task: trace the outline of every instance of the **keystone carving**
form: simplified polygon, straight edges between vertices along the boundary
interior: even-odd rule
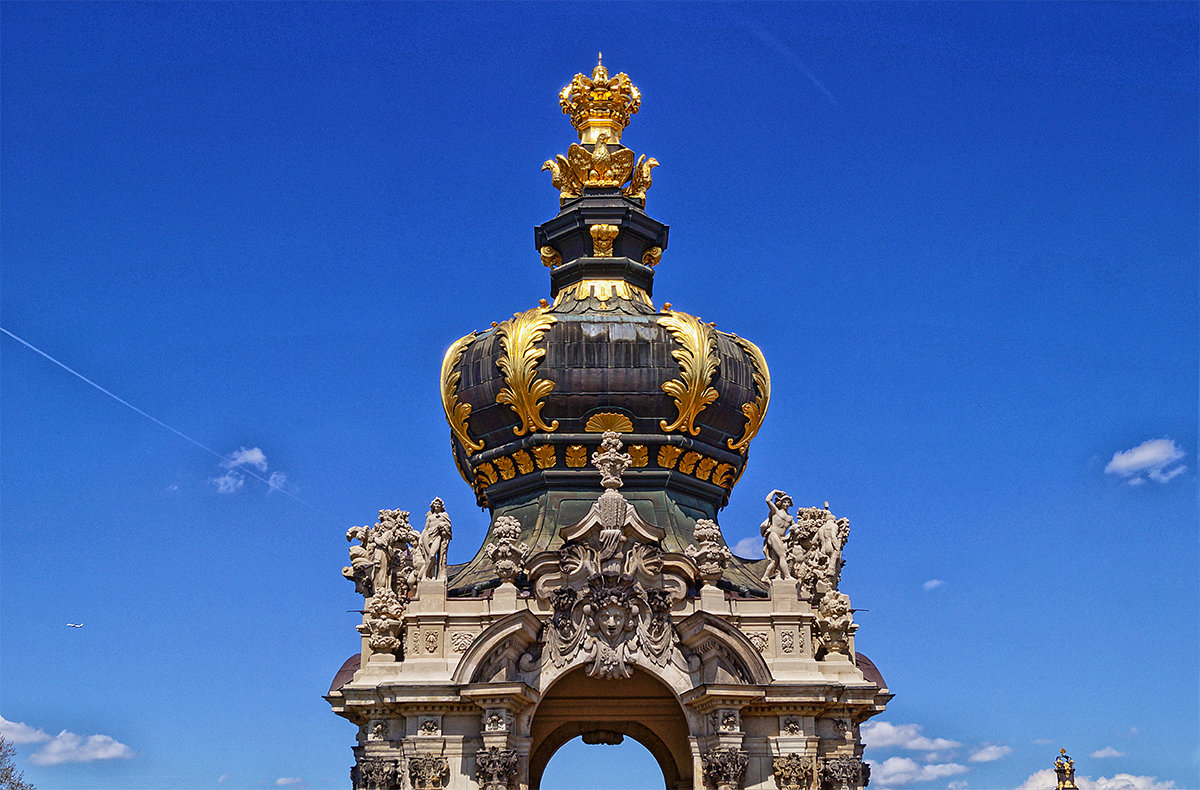
[[[521,533],[520,521],[511,516],[499,516],[494,523],[492,530],[493,540],[485,546],[485,554],[492,562],[501,581],[511,583],[519,576],[522,571],[524,562],[529,553],[529,548],[525,543],[516,543]]]
[[[693,535],[698,544],[686,546],[685,554],[695,562],[699,570],[701,580],[711,583],[720,579],[731,556],[731,552],[723,543],[719,527],[712,520],[701,519],[696,522]]]
[[[489,748],[478,751],[476,755],[476,780],[481,786],[483,790],[509,790],[510,785],[515,781],[518,765],[518,753],[514,750],[503,750],[494,746]]]
[[[735,748],[712,749],[705,753],[702,757],[704,779],[707,784],[716,790],[741,790],[748,763],[748,756],[745,751]]]
[[[786,755],[775,757],[772,764],[774,774],[779,790],[817,790],[818,769],[815,756],[808,757],[795,753],[790,753]]]
[[[357,790],[400,790],[400,778],[398,761],[379,758],[361,757],[351,771],[352,786]]]
[[[870,767],[859,758],[852,755],[843,755],[835,757],[826,758],[821,769],[822,790],[858,790],[866,787],[869,783]]]
[[[410,756],[408,763],[410,779],[413,790],[441,790],[449,773],[448,761],[443,757],[434,755]]]
[[[531,561],[531,573],[539,597],[552,603],[554,614],[543,630],[544,655],[559,669],[576,660],[586,664],[588,676],[600,678],[630,678],[634,659],[640,657],[661,668],[674,660],[684,670],[687,664],[676,645],[678,638],[670,619],[671,596],[664,584],[670,584],[682,594],[688,584],[673,571],[664,571],[664,555],[658,543],[663,531],[645,522],[620,492],[621,476],[631,463],[616,432],[607,431],[592,461],[600,471],[605,489],[582,520],[562,531],[565,542],[557,553],[546,552]],[[532,653],[525,664],[535,660]]]

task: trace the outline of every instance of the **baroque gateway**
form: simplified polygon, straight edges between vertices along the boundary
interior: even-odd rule
[[[667,245],[668,228],[643,212],[654,161],[621,145],[621,135],[642,100],[627,75],[596,66],[589,77],[579,73],[559,96],[580,140],[544,166],[559,192],[560,213],[536,229],[536,245],[549,272],[552,299],[450,345],[441,368],[441,393],[457,468],[493,517],[487,538],[471,562],[447,566],[451,521],[440,499],[432,501],[419,531],[404,510],[381,510],[376,524],[349,529],[351,565],[342,571],[364,597],[361,652],[345,662],[327,697],[335,712],[359,726],[352,782],[360,790],[467,788],[536,790],[552,753],[577,735],[587,743],[619,743],[626,735],[642,743],[658,760],[668,789],[860,790],[869,783],[858,728],[892,697],[872,663],[854,650],[853,609],[838,585],[849,524],[823,508],[798,508],[783,490],[767,493],[763,561],[732,556],[717,523],[769,406],[770,378],[765,358],[755,344],[651,298],[654,271]],[[580,777],[581,786],[605,785],[604,778]]]

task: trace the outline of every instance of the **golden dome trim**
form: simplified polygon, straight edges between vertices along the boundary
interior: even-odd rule
[[[718,398],[718,392],[710,384],[717,370],[716,341],[715,335],[710,325],[693,316],[681,312],[673,311],[659,319],[658,323],[669,330],[681,347],[671,353],[680,366],[681,376],[666,382],[660,388],[674,398],[678,414],[674,421],[660,420],[660,428],[665,432],[678,431],[698,436],[700,430],[695,421],[702,410]]]
[[[620,433],[629,433],[633,431],[633,424],[630,418],[623,414],[611,412],[594,413],[585,423],[585,432],[603,433],[607,431],[614,431]]]
[[[544,305],[516,314],[497,326],[502,352],[496,363],[504,374],[506,386],[496,395],[496,403],[509,405],[521,420],[520,425],[513,427],[514,434],[520,437],[533,430],[551,432],[559,428],[557,419],[548,424],[541,415],[545,397],[554,389],[555,383],[545,378],[537,378],[536,366],[547,352],[536,345],[556,320]]]
[[[742,436],[739,440],[728,439],[727,444],[731,450],[745,454],[748,450],[749,445],[760,429],[766,414],[770,397],[770,374],[765,358],[758,346],[750,341],[735,335],[734,339],[738,344],[751,358],[754,368],[753,377],[757,391],[756,400],[742,405],[741,409],[748,419]]]
[[[457,368],[466,349],[476,337],[476,332],[472,332],[457,341],[448,348],[444,356],[441,369],[441,397],[445,416],[452,432],[468,453],[477,453],[485,447],[483,441],[475,441],[469,436],[468,421],[472,408],[470,404],[459,402],[457,388],[462,374]]]
[[[640,301],[653,310],[655,308],[648,293],[640,287],[632,285],[621,279],[584,279],[560,289],[556,296],[553,307],[559,307],[567,298],[573,298],[577,301],[584,301],[590,298],[595,298],[600,302],[599,309],[604,310],[609,308],[608,302],[615,298],[627,301]]]

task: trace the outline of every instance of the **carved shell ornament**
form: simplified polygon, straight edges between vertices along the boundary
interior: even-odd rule
[[[504,374],[506,386],[497,394],[496,401],[510,406],[520,419],[520,424],[512,430],[518,437],[534,430],[552,433],[559,427],[557,419],[547,424],[540,414],[545,402],[541,400],[554,389],[555,383],[547,379],[537,377],[536,367],[547,351],[535,346],[556,321],[545,306],[533,308],[499,324],[497,329],[503,351],[496,363]]]
[[[701,411],[718,398],[718,393],[710,384],[717,371],[716,338],[710,325],[691,315],[672,311],[660,318],[658,323],[669,330],[680,347],[672,352],[672,356],[680,364],[681,373],[679,378],[670,380],[662,385],[662,390],[673,397],[678,413],[676,419],[669,423],[665,419],[659,422],[663,432],[680,431],[694,436],[699,434],[699,429],[694,423]]]
[[[472,332],[451,345],[444,356],[441,369],[441,393],[442,403],[447,421],[454,435],[469,453],[478,452],[484,448],[484,442],[471,440],[468,429],[468,419],[472,410],[470,404],[459,402],[457,388],[462,374],[457,368],[466,349],[476,337],[476,333]]]

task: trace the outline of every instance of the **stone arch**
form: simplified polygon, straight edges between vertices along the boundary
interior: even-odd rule
[[[649,750],[663,771],[665,788],[693,787],[693,760],[688,719],[674,691],[661,679],[640,668],[629,679],[597,679],[588,677],[582,667],[561,675],[541,697],[529,722],[529,789],[538,790],[545,769],[556,750],[578,735],[595,735],[598,743],[615,733],[632,738]]]
[[[454,671],[452,678],[455,684],[466,684],[499,680],[510,680],[516,673],[516,664],[521,654],[536,640],[541,627],[541,621],[528,610],[522,610],[498,620],[476,637],[465,652]],[[502,670],[506,677],[491,677],[493,669]]]
[[[772,681],[771,672],[762,654],[749,640],[744,633],[716,615],[703,611],[698,611],[679,622],[676,627],[682,642],[700,661],[698,684],[728,682],[734,682],[752,685],[769,685]]]

